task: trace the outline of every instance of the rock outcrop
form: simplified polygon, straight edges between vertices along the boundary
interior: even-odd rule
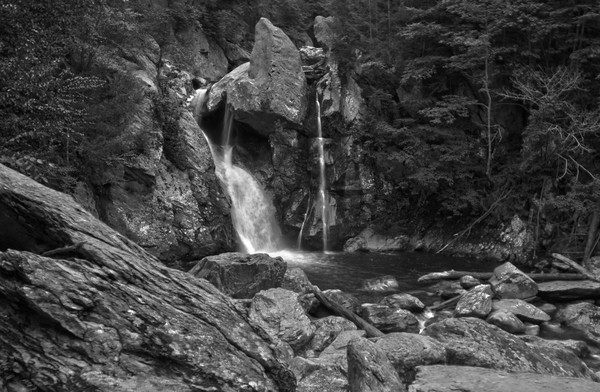
[[[0,237],[0,364],[2,371],[0,389],[15,391],[36,390],[60,391],[71,390],[117,391],[122,392],[179,390],[264,391],[295,390],[293,374],[283,366],[272,348],[273,341],[259,330],[255,330],[242,311],[227,297],[206,281],[166,267],[140,247],[99,221],[73,202],[72,198],[42,186],[0,164],[0,227],[12,227],[15,235]]]
[[[238,67],[229,75],[214,85],[211,90],[208,105],[208,110],[214,110],[226,101],[233,111],[235,119],[249,125],[256,131],[264,135],[268,135],[275,130],[276,121],[282,121],[299,128],[303,121],[307,110],[306,92],[306,79],[302,70],[302,65],[299,52],[292,42],[282,30],[272,25],[270,21],[265,18],[261,18],[255,28],[255,43],[249,62]]]
[[[206,257],[198,262],[189,272],[193,275],[207,280],[224,293],[234,298],[251,298],[260,291],[272,288],[279,287],[283,279],[288,264],[280,258],[273,258],[266,254],[256,254],[248,255],[235,252]]]

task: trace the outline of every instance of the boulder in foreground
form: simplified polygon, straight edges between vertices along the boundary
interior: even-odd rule
[[[259,335],[235,304],[209,283],[184,272],[168,268],[138,246],[93,217],[68,196],[45,187],[0,164],[0,227],[10,227],[14,235],[3,235],[0,241],[0,355],[1,372],[0,390],[22,391],[33,390],[58,391],[190,391],[194,390],[261,391],[295,390],[295,377],[280,361],[272,348],[273,341],[267,335]]]
[[[260,291],[280,286],[288,265],[279,257],[273,258],[266,254],[245,254],[233,252],[203,258],[188,272],[193,275],[207,280],[224,293],[234,298],[251,298]]]
[[[476,367],[462,366],[446,366],[437,365],[433,366],[421,366],[417,368],[416,379],[409,388],[409,392],[453,392],[457,391],[466,392],[541,392],[564,392],[568,391],[587,392],[595,392],[600,390],[600,384],[591,381],[570,377],[560,377],[530,373],[513,373]]]

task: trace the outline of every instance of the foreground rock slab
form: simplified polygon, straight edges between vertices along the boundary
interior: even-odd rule
[[[68,196],[47,188],[0,164],[0,227],[11,227],[15,235],[2,235],[0,243],[0,283],[0,390],[21,391],[37,390],[58,391],[189,391],[196,390],[243,391],[262,391],[295,390],[295,377],[280,361],[271,347],[273,341],[259,330],[255,330],[238,307],[212,285],[187,273],[165,267],[154,257],[89,214]],[[54,257],[41,256],[42,251]]]
[[[279,286],[283,280],[287,265],[280,257],[273,258],[266,254],[245,254],[233,252],[203,258],[188,272],[195,276],[206,279],[224,293],[234,298],[251,298],[258,292]]]
[[[435,366],[417,366],[416,379],[409,387],[408,392],[453,392],[457,391],[466,392],[541,392],[595,392],[600,390],[600,384],[595,382],[571,377],[560,377],[530,373],[511,373],[478,367],[433,365]]]
[[[549,282],[543,282],[538,284],[539,293],[538,294],[540,297],[552,300],[571,300],[593,298],[600,298],[600,283],[591,281],[551,281]]]
[[[423,331],[424,335],[429,336],[439,341],[445,346],[447,354],[447,363],[452,365],[477,366],[513,372],[530,372],[534,373],[581,377],[594,379],[595,375],[590,370],[573,352],[544,347],[529,345],[517,337],[479,319],[473,318],[451,318],[430,325]]]

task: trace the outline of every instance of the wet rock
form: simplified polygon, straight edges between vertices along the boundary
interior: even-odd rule
[[[332,343],[342,331],[357,330],[356,325],[350,321],[344,318],[335,316],[330,316],[324,318],[315,320],[314,323],[315,331],[312,339],[306,348],[306,349],[316,353],[323,351],[326,347]]]
[[[537,336],[524,335],[519,337],[524,341],[533,346],[538,346],[560,351],[567,350],[571,352],[580,358],[586,358],[590,355],[590,351],[589,347],[585,342],[578,340],[549,340],[541,338]]]
[[[293,291],[300,294],[310,292],[312,289],[312,285],[305,273],[302,269],[297,267],[287,268],[284,275],[283,280],[281,283],[281,287],[287,290]]]
[[[395,370],[385,354],[376,344],[366,339],[357,339],[350,342],[348,349],[348,371],[349,391],[354,392],[393,392],[406,391],[406,387],[401,382]]]
[[[524,333],[526,328],[524,323],[512,313],[505,311],[501,310],[497,310],[492,312],[486,319],[487,322],[496,326],[507,332],[514,334],[519,334]]]
[[[487,316],[492,309],[492,291],[489,285],[478,285],[462,295],[458,302],[454,313],[456,317],[478,317],[483,318]]]
[[[331,392],[346,392],[348,389],[348,382],[346,374],[337,364],[318,358],[311,358],[295,357],[290,361],[289,366],[291,370],[294,374],[297,381],[297,392],[312,392],[316,391]]]
[[[10,380],[11,388],[26,384],[28,390],[75,391],[141,391],[156,392],[168,390],[189,391],[200,388],[233,392],[252,389],[273,391],[294,388],[293,373],[287,371],[271,347],[273,340],[268,336],[259,334],[235,304],[208,282],[181,271],[170,269],[130,240],[114,231],[74,203],[72,198],[38,184],[0,164],[0,227],[10,227],[14,230],[26,229],[26,240],[2,236],[2,248],[23,249],[0,252],[0,357],[2,381]],[[55,250],[53,258],[29,252],[24,249],[39,251]]]
[[[254,296],[249,313],[249,318],[270,334],[278,338],[287,343],[296,351],[300,350],[312,337],[314,331],[314,327],[304,312],[297,299],[298,295],[290,291],[279,288],[275,288],[260,292]]]
[[[420,365],[441,364],[445,363],[446,359],[446,351],[444,346],[436,340],[429,337],[410,333],[391,333],[384,336],[371,339],[386,355],[399,375],[402,381],[406,382],[410,379],[411,373],[415,367]]]
[[[357,339],[366,337],[366,332],[363,330],[346,330],[340,332],[336,338],[319,356],[319,359],[334,363],[347,374],[347,348],[351,341]]]
[[[361,290],[371,292],[383,292],[396,291],[399,289],[399,285],[395,277],[390,275],[383,276],[364,280],[361,285]]]
[[[528,372],[566,376],[582,377],[591,379],[593,377],[591,372],[583,362],[572,353],[558,353],[554,350],[546,350],[530,346],[519,338],[481,320],[474,318],[452,318],[430,325],[421,333],[438,340],[446,347],[447,355],[447,361],[448,365],[477,366],[513,372]]]
[[[550,320],[550,316],[538,308],[522,300],[516,299],[503,299],[501,300],[493,301],[492,305],[493,311],[499,311],[499,310],[512,313],[520,319],[527,322],[535,323],[539,323]]]
[[[398,309],[404,309],[413,312],[420,312],[425,309],[425,305],[417,298],[409,294],[395,294],[385,297],[379,301],[379,305],[383,305]]]
[[[179,120],[173,134],[164,140],[152,118],[152,113],[149,107],[147,111],[140,111],[137,127],[148,136],[144,152],[138,155],[132,154],[101,171],[90,179],[94,186],[101,187],[104,191],[100,198],[99,211],[107,224],[134,241],[169,265],[184,270],[191,268],[190,262],[208,255],[219,253],[232,248],[232,228],[228,204],[216,177],[209,147],[191,113],[185,112]]]
[[[281,286],[288,263],[279,258],[272,258],[266,254],[255,254],[251,255],[233,252],[206,257],[198,262],[188,273],[207,280],[224,293],[234,298],[251,298],[260,291]]]
[[[299,49],[301,59],[304,66],[309,66],[320,63],[325,61],[326,58],[324,53],[323,48],[318,48],[310,46],[304,46]]]
[[[465,275],[459,279],[459,283],[463,289],[468,290],[472,288],[481,284],[481,282],[477,279],[472,276],[468,275]]]
[[[444,320],[449,318],[453,318],[453,311],[443,310],[435,313],[434,316],[425,321],[424,326],[426,327],[430,325]]]
[[[453,298],[457,296],[465,294],[467,291],[463,289],[458,281],[440,281],[430,287],[430,290],[443,299],[448,299]]]
[[[360,301],[354,296],[352,294],[346,293],[338,289],[329,289],[322,292],[333,301],[337,303],[349,311],[356,313],[360,313],[361,305]]]
[[[316,316],[322,307],[320,302],[313,293],[306,293],[298,295],[298,301],[306,313],[311,315]]]
[[[587,302],[580,302],[578,303],[569,304],[559,309],[555,317],[556,321],[567,327],[573,328],[583,332],[586,337],[600,344],[600,307]]]
[[[523,392],[554,392],[575,391],[588,392],[597,391],[599,384],[591,381],[570,377],[561,377],[522,372],[517,373],[467,366],[449,366],[435,365],[417,367],[416,378],[409,388],[409,392],[452,392],[456,391],[467,392],[512,392],[516,391]]]
[[[565,301],[592,298],[598,298],[600,295],[600,283],[591,281],[551,281],[549,282],[542,282],[538,284],[539,296],[548,300]]]
[[[416,317],[410,312],[406,310],[392,308],[388,306],[373,304],[363,304],[361,313],[363,318],[382,332],[386,333],[395,332],[410,332],[419,333],[419,323]]]
[[[489,281],[497,297],[503,299],[521,299],[533,297],[538,293],[538,285],[529,277],[518,269],[512,264],[508,262],[494,269],[494,273],[492,277]]]
[[[349,252],[367,251],[370,252],[390,252],[407,250],[409,245],[409,238],[403,235],[392,237],[376,233],[372,228],[366,228],[357,236],[347,240],[344,246],[344,251]]]
[[[305,116],[307,107],[306,94],[307,85],[305,76],[302,72],[300,54],[292,42],[282,30],[272,25],[270,21],[265,18],[261,18],[255,28],[255,43],[251,56],[250,62],[240,66],[212,87],[207,105],[210,111],[217,109],[226,100],[233,110],[235,119],[249,125],[258,132],[264,135],[268,135],[275,130],[275,122],[282,121],[299,128]]]
[[[547,314],[551,317],[552,317],[556,314],[557,310],[558,310],[556,306],[550,303],[547,302],[537,303],[536,306],[537,308]]]

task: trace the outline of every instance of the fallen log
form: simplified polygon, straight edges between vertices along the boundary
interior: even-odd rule
[[[434,272],[422,276],[416,280],[420,283],[429,283],[441,280],[456,280],[468,275],[472,276],[477,279],[484,280],[489,280],[493,274],[492,272],[482,272],[462,271],[448,270],[450,271]],[[528,276],[537,282],[541,282],[557,280],[585,280],[589,278],[586,275],[573,273],[529,273]]]
[[[359,328],[366,331],[368,337],[375,337],[384,336],[384,334],[365,320],[353,312],[349,311],[339,304],[334,301],[323,293],[318,287],[313,285],[312,288],[312,292],[315,296],[324,306],[332,311],[336,314],[349,320],[355,324]]]
[[[582,266],[567,257],[557,253],[553,253],[552,256],[553,257],[568,265],[573,269],[577,271],[588,279],[593,281],[600,282],[600,277],[593,273],[589,271]]]
[[[438,304],[433,306],[429,307],[430,310],[435,311],[443,309],[448,308],[457,304],[462,295],[458,295]]]

